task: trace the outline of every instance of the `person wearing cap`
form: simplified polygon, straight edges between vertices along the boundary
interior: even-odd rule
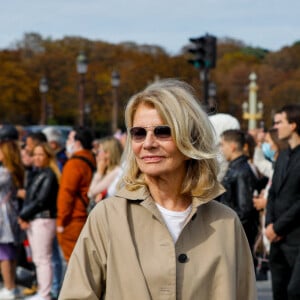
[[[24,178],[24,171],[21,160],[18,142],[18,133],[15,127],[11,125],[5,125],[0,128],[0,225],[0,268],[4,286],[0,291],[0,299],[15,299],[20,295],[15,283],[15,272],[17,257],[17,247],[20,241],[20,232],[18,224],[19,203],[17,197],[17,189],[22,187]]]
[[[1,142],[10,141],[17,141],[19,137],[18,131],[17,130],[15,126],[10,124],[5,124],[0,127],[0,140]]]

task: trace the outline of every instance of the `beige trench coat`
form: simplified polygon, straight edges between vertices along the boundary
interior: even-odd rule
[[[184,228],[175,245],[169,232],[151,196],[146,188],[141,188],[136,191],[130,192],[124,189],[115,196],[99,203],[90,214],[70,259],[59,300],[75,299],[136,300],[237,300],[256,300],[256,288],[253,263],[248,243],[237,215],[229,208],[215,201],[205,201],[197,197],[193,198],[193,208]]]

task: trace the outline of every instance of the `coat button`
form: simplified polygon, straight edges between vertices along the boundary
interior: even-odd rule
[[[188,258],[186,254],[180,254],[178,257],[178,261],[181,263],[186,263],[188,260]]]

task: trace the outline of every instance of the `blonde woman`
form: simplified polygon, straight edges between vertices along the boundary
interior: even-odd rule
[[[59,299],[103,299],[110,300],[117,299],[128,300],[135,299],[216,300],[256,299],[256,286],[251,252],[241,224],[236,214],[229,208],[215,201],[215,198],[224,192],[217,179],[218,169],[217,156],[212,128],[206,114],[201,108],[189,85],[176,80],[169,80],[154,83],[130,99],[125,112],[125,119],[129,134],[125,149],[125,166],[123,178],[123,186],[117,192],[115,196],[100,202],[90,214],[70,259]]]
[[[88,195],[91,201],[97,203],[105,197],[108,189],[110,185],[118,175],[121,169],[120,162],[123,149],[121,144],[118,139],[112,137],[108,137],[100,140],[99,144],[96,158],[97,162],[97,169],[93,177],[91,184],[89,188]]]
[[[0,142],[0,268],[4,286],[0,291],[0,299],[15,299],[18,295],[18,289],[16,288],[15,281],[16,255],[17,245],[20,241],[18,221],[19,206],[16,195],[18,188],[22,188],[24,177],[24,170],[21,160],[18,142],[14,140],[6,140]]]
[[[51,264],[52,250],[52,246],[56,231],[56,201],[60,177],[60,172],[57,165],[53,151],[47,143],[42,143],[35,146],[33,152],[33,164],[37,168],[37,172],[26,192],[23,208],[19,216],[19,223],[22,229],[26,230],[32,251],[33,261],[36,267],[38,287],[38,293],[27,299],[42,300],[51,300],[50,293],[53,273]]]

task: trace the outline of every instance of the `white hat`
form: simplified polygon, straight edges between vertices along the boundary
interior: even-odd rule
[[[43,129],[42,132],[46,135],[48,143],[49,142],[57,142],[58,144],[62,144],[63,140],[62,132],[58,129],[53,127],[47,127]]]
[[[220,137],[225,130],[234,129],[240,129],[240,124],[238,120],[236,118],[229,114],[221,113],[220,113],[213,115],[209,116],[209,119],[213,126],[216,134],[216,141],[218,142],[220,138]]]

